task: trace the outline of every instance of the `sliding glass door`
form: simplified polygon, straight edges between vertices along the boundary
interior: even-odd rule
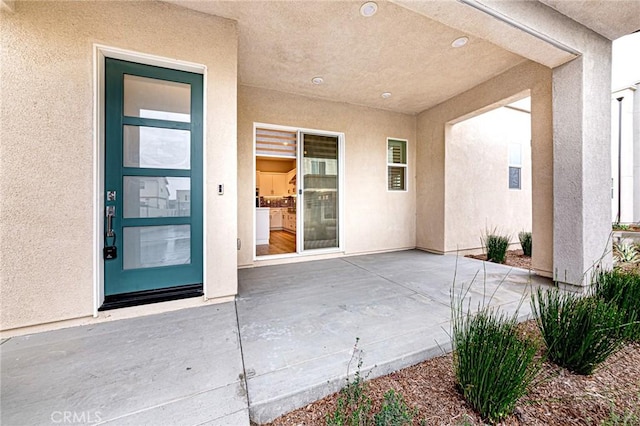
[[[340,247],[339,234],[339,172],[340,168],[339,147],[339,137],[300,132],[301,150],[298,172],[298,180],[302,185],[301,201],[298,205],[298,211],[302,213],[303,231],[300,238],[302,240],[300,246],[304,251],[336,248]]]

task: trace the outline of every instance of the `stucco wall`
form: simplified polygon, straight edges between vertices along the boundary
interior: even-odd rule
[[[533,30],[542,33],[580,53],[575,59],[553,69],[552,76],[552,101],[553,151],[552,155],[553,173],[553,277],[559,282],[580,286],[589,283],[589,275],[596,263],[607,269],[612,266],[610,228],[611,155],[610,140],[611,41],[556,11],[536,2],[484,0],[484,4],[497,12],[524,23]],[[534,209],[536,204],[534,188]],[[534,210],[534,229],[536,220]]]
[[[553,138],[551,99],[551,70],[534,62],[525,62],[482,84],[418,115],[416,156],[417,166],[417,190],[416,213],[417,220],[416,239],[417,247],[430,251],[442,253],[446,251],[445,232],[449,218],[444,217],[446,205],[455,194],[445,185],[445,164],[446,142],[451,125],[522,97],[529,93],[531,97],[532,181],[532,227],[534,248],[532,266],[540,274],[551,275],[553,260]],[[453,225],[462,227],[461,231],[474,234],[477,228],[469,219]]]
[[[512,243],[518,243],[518,231],[531,231],[531,114],[502,107],[452,125],[445,149],[445,183],[448,193],[445,211],[446,217],[445,248],[446,252],[481,249],[481,237],[488,230],[496,229],[501,235],[510,235]],[[509,148],[510,144],[517,144],[521,151],[521,189],[508,189]]]
[[[341,132],[345,133],[344,220],[344,251],[349,254],[415,247],[415,116],[292,95],[258,88],[240,86],[238,93],[238,213],[239,235],[243,243],[238,256],[238,265],[253,265],[254,236],[253,211],[255,204],[255,189],[252,185],[255,174],[253,167],[253,123],[257,122],[312,129]],[[408,139],[408,192],[388,192],[386,177],[386,137]]]
[[[171,5],[153,2],[17,2],[14,13],[2,13],[0,19],[2,67],[0,71],[1,103],[0,107],[1,139],[0,172],[0,269],[1,329],[7,329],[92,315],[94,306],[94,199],[93,161],[94,90],[93,43],[207,65],[205,136],[207,146],[205,195],[207,234],[206,279],[208,297],[235,294],[237,286],[236,255],[236,135],[237,38],[235,23]],[[216,183],[225,183],[227,190],[223,197],[215,193]]]

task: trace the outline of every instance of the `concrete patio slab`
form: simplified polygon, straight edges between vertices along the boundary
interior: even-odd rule
[[[364,362],[361,371],[371,378],[387,374],[450,350],[450,294],[455,274],[456,289],[470,288],[466,294],[473,308],[482,302],[514,313],[519,306],[520,319],[526,318],[530,311],[528,295],[531,287],[551,282],[527,271],[460,257],[435,255],[416,250],[348,257],[338,259],[239,270],[239,295],[236,302],[247,378],[251,420],[260,423],[267,422],[284,413],[303,406],[336,391],[343,386],[349,362],[354,352],[354,344],[359,338],[358,351]],[[351,374],[355,371],[356,359],[351,366]]]
[[[363,359],[362,373],[374,378],[450,351],[450,293],[455,274],[456,288],[466,288],[475,280],[468,292],[472,307],[495,292],[490,304],[513,313],[524,298],[520,311],[522,319],[529,313],[528,293],[531,287],[551,282],[531,275],[527,271],[466,259],[412,250],[240,270],[237,302],[186,309],[167,313],[10,338],[0,342],[1,364],[1,425],[83,424],[240,426],[249,424],[249,417],[260,424],[342,388],[352,356],[351,374],[355,371],[358,355]],[[354,357],[355,339],[360,341]]]
[[[12,338],[1,345],[1,425],[36,425],[60,423],[138,425],[193,425],[197,424],[234,425],[248,424],[247,403],[234,302],[149,316]]]

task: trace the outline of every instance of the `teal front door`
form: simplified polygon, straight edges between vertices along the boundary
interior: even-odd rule
[[[104,284],[105,302],[103,309],[172,298],[187,297],[202,292],[203,272],[203,181],[202,174],[203,88],[202,75],[107,58],[105,65],[105,222]]]

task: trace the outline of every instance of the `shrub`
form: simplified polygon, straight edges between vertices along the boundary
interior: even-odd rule
[[[359,376],[352,382],[348,383],[345,387],[341,389],[336,408],[333,413],[327,414],[326,421],[326,425],[337,426],[359,426],[368,424],[369,413],[371,409],[371,402],[369,397],[366,392],[366,386]]]
[[[612,410],[608,418],[603,421],[600,426],[635,426],[640,425],[640,413],[630,410],[626,411],[621,414],[619,414]]]
[[[613,253],[615,260],[619,262],[630,263],[636,263],[640,260],[640,256],[637,249],[635,245],[627,243],[613,243]]]
[[[474,315],[462,313],[462,302],[453,308],[453,330],[452,337],[454,370],[458,387],[464,397],[482,417],[492,422],[502,419],[512,412],[519,398],[524,395],[529,385],[539,370],[540,362],[534,359],[538,347],[532,340],[520,340],[516,334],[517,316],[508,317],[488,308],[482,308]]]
[[[363,362],[358,346],[359,339],[356,339],[352,356],[348,364],[346,384],[340,391],[335,410],[331,413],[327,414],[325,418],[327,426],[360,426],[377,425],[399,426],[410,425],[417,410],[408,408],[403,396],[392,389],[385,393],[383,402],[380,410],[372,415],[372,404],[368,392],[367,384],[361,374],[361,369]],[[349,379],[349,370],[353,361],[357,354],[358,364],[353,379]]]
[[[373,423],[377,426],[402,426],[412,424],[414,411],[409,408],[405,402],[403,396],[391,389],[384,394],[384,400],[380,411],[373,416]]]
[[[532,251],[532,236],[531,232],[527,232],[523,231],[518,234],[519,239],[523,252],[525,256],[531,257]]]
[[[506,252],[509,245],[509,236],[497,235],[495,231],[491,233],[487,232],[482,239],[482,243],[486,250],[487,254],[487,260],[491,262],[498,263],[504,263],[506,256]]]
[[[546,291],[539,289],[532,296],[532,309],[537,323],[547,347],[547,356],[553,362],[578,374],[587,375],[592,373],[597,366],[603,362],[622,345],[623,339],[620,332],[621,324],[621,316],[615,306],[606,302],[601,297],[589,296],[583,297],[572,293],[560,292],[557,288]]]
[[[634,341],[640,341],[640,276],[636,273],[617,271],[603,271],[596,275],[593,286],[595,295],[616,306],[622,318],[624,324],[623,331],[623,335],[626,339]]]
[[[354,426],[367,425],[369,421],[369,415],[371,408],[371,401],[367,393],[367,387],[360,370],[362,366],[363,362],[362,358],[357,348],[359,339],[356,340],[352,357],[348,364],[347,373],[346,386],[341,389],[336,408],[333,413],[327,414],[326,419],[326,424],[333,426]],[[358,353],[358,358],[357,369],[352,380],[349,379],[349,370],[356,353]]]

